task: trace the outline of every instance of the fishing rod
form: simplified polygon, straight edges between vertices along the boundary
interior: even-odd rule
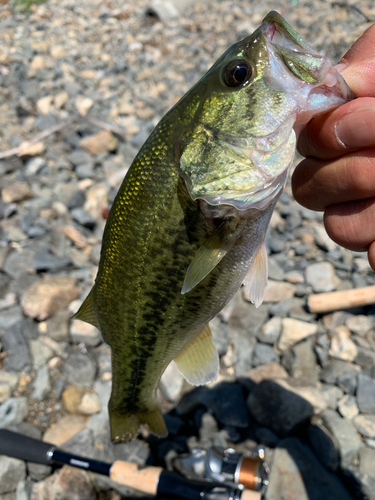
[[[246,489],[241,485],[230,484],[217,481],[213,482],[190,480],[177,473],[165,470],[160,467],[150,466],[140,466],[136,464],[119,460],[112,463],[108,463],[68,453],[51,444],[8,430],[0,429],[0,454],[26,461],[47,465],[68,465],[107,476],[119,484],[130,487],[144,493],[168,500],[261,500],[262,496],[261,492]]]

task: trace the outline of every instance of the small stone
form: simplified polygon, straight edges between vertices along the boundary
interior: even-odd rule
[[[359,467],[360,471],[369,475],[374,479],[375,479],[375,449],[365,447],[360,450],[359,457],[360,462]]]
[[[49,359],[51,359],[54,353],[51,347],[42,342],[38,339],[39,340],[31,340],[30,345],[30,349],[32,354],[34,366],[39,367],[43,366],[47,363]]]
[[[66,442],[74,436],[81,431],[86,428],[87,421],[87,417],[79,415],[69,415],[61,418],[57,423],[52,425],[45,433],[43,437],[43,441],[53,444],[57,446],[60,446]]]
[[[63,366],[63,372],[66,377],[71,384],[79,386],[90,387],[95,379],[97,368],[93,360],[86,354],[76,351],[68,357]]]
[[[100,401],[98,395],[92,392],[86,392],[83,396],[77,409],[78,413],[85,415],[92,415],[101,412],[101,406]]]
[[[46,162],[44,158],[40,156],[36,156],[36,157],[30,159],[27,163],[25,167],[25,175],[30,176],[32,176],[38,173],[46,166]]]
[[[69,98],[69,94],[65,91],[63,91],[54,96],[54,104],[56,109],[58,109],[62,108]]]
[[[73,300],[79,296],[79,291],[76,285],[76,280],[71,276],[56,276],[46,277],[41,280],[34,283],[28,288],[22,298],[21,303],[25,314],[40,321],[44,320],[59,310],[64,308]]]
[[[48,366],[44,365],[39,367],[37,371],[36,377],[33,383],[34,390],[30,398],[40,401],[46,398],[50,392],[52,388],[50,382]]]
[[[12,391],[13,390],[17,387],[19,380],[19,376],[16,372],[12,371],[0,370],[0,382],[2,382],[10,386]]]
[[[370,318],[364,315],[357,315],[347,319],[345,323],[346,325],[352,333],[356,334],[362,337],[364,337],[368,331],[372,328],[373,324]]]
[[[341,418],[334,410],[327,410],[322,413],[323,422],[328,429],[335,437],[339,446],[342,463],[350,463],[362,446],[362,442],[352,421]]]
[[[18,398],[10,398],[5,401],[0,407],[0,428],[6,427],[12,424],[16,424],[22,422],[26,417],[28,413],[28,405],[26,397],[20,397]]]
[[[83,250],[87,248],[88,244],[87,238],[80,232],[79,233],[78,229],[71,225],[63,227],[63,231],[64,235],[73,242],[75,246],[79,249]]]
[[[350,336],[350,332],[346,326],[342,325],[337,327],[331,332],[332,338],[329,353],[333,358],[339,359],[345,361],[352,361],[356,358],[357,354],[357,347],[351,339]]]
[[[38,112],[44,116],[48,115],[51,109],[51,105],[53,100],[53,96],[49,95],[41,98],[36,102],[36,107]]]
[[[313,324],[291,318],[282,318],[282,332],[280,338],[278,342],[278,348],[282,351],[294,345],[305,338],[316,333],[318,328],[317,324]]]
[[[73,319],[70,326],[70,336],[73,342],[79,343],[83,343],[87,346],[96,347],[102,340],[101,334],[99,330],[91,324],[78,320]]]
[[[26,465],[23,461],[5,456],[0,456],[0,494],[4,494],[16,491],[17,483],[25,479],[26,475]]]
[[[20,202],[31,198],[34,196],[28,184],[24,182],[15,182],[6,187],[2,188],[2,201],[5,203]]]
[[[308,446],[302,444],[298,439],[293,437],[282,440],[277,446],[274,454],[267,492],[267,500],[280,500],[280,498],[288,499],[309,500],[321,498],[325,500],[352,500],[352,498],[335,474],[328,472],[319,462]]]
[[[264,301],[265,303],[270,302],[276,302],[276,303],[289,298],[293,298],[295,290],[295,285],[288,283],[276,281],[269,280],[265,290]]]
[[[336,385],[342,389],[346,393],[352,395],[356,394],[357,384],[357,376],[360,370],[356,365],[351,365],[348,363],[347,367],[342,372],[337,375],[336,381]]]
[[[375,415],[359,415],[353,419],[354,424],[356,428],[361,435],[366,438],[375,439]]]
[[[37,156],[43,154],[45,150],[45,146],[44,142],[40,141],[33,144],[31,144],[28,142],[24,142],[18,154],[19,157],[28,156]]]
[[[6,382],[0,380],[0,404],[5,402],[8,398],[10,398],[12,393],[12,389],[10,385]]]
[[[269,256],[268,261],[268,277],[270,280],[277,281],[282,281],[284,278],[285,274],[283,270],[275,259]]]
[[[321,392],[325,402],[326,402],[328,408],[336,410],[338,402],[343,396],[343,391],[338,387],[334,385],[330,384],[323,384],[321,387]]]
[[[181,394],[182,387],[184,383],[184,379],[174,362],[171,362],[167,367],[162,376],[159,383],[159,386],[163,394],[169,401],[174,402],[178,400]]]
[[[261,329],[257,334],[257,339],[261,342],[268,344],[272,344],[276,343],[280,335],[281,331],[282,324],[282,320],[280,317],[274,316],[268,322],[263,325]]]
[[[265,344],[257,343],[254,348],[253,352],[252,363],[254,367],[272,362],[278,360],[278,355],[270,345]]]
[[[146,9],[146,14],[150,15],[155,16],[162,22],[170,22],[178,18],[178,11],[176,7],[171,0],[152,0],[150,6]]]
[[[337,283],[337,279],[335,275],[334,268],[332,264],[328,262],[318,262],[320,263],[315,263],[308,266],[305,271],[307,283],[311,285],[313,289],[313,291],[317,293],[322,292],[327,292],[331,291],[335,289]]]
[[[282,366],[275,362],[272,362],[267,364],[261,365],[251,370],[244,375],[258,385],[262,380],[283,379],[288,378],[288,374]]]
[[[95,500],[97,496],[89,475],[85,471],[64,465],[53,484],[52,494],[51,498],[86,500]]]
[[[96,225],[96,221],[86,209],[78,207],[80,208],[75,208],[71,210],[71,214],[73,219],[74,220],[79,224],[91,230],[93,230],[94,229]]]
[[[108,187],[103,183],[98,183],[93,186],[87,190],[86,195],[86,201],[84,205],[84,209],[96,220],[102,218],[103,210],[108,209]]]
[[[355,397],[351,395],[345,395],[338,403],[338,408],[337,408],[341,416],[346,419],[351,420],[358,415],[359,411],[356,401]]]
[[[361,413],[375,413],[375,380],[367,375],[362,373],[358,375],[357,399],[357,403]]]
[[[25,324],[23,320],[21,320],[4,328],[2,337],[3,339],[5,351],[7,352],[7,356],[4,358],[3,363],[4,368],[8,370],[14,370],[19,371],[26,367],[31,365],[31,357],[28,343],[24,335],[25,328]]]
[[[94,103],[93,99],[86,97],[82,96],[78,96],[75,103],[76,107],[78,111],[81,116],[86,116],[88,112],[93,105]]]
[[[293,350],[294,358],[291,367],[291,375],[295,378],[306,383],[316,383],[318,380],[318,368],[314,352],[311,338],[307,338],[307,339],[301,342],[294,346]]]
[[[64,308],[56,313],[45,322],[46,329],[45,333],[51,338],[57,341],[70,341],[69,329],[69,325],[71,313]]]
[[[109,131],[104,130],[94,135],[88,136],[84,138],[80,141],[79,145],[83,150],[88,152],[93,155],[96,155],[102,152],[110,151],[114,151],[118,146],[118,141],[116,137]]]

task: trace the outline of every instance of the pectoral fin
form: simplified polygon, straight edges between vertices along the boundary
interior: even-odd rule
[[[219,358],[217,350],[213,343],[211,331],[207,323],[194,339],[174,360],[179,370],[189,383],[196,385],[203,385],[213,381],[217,378],[219,371]]]
[[[263,242],[256,255],[248,273],[244,281],[245,289],[246,293],[252,302],[258,307],[262,304],[268,277],[268,260],[265,242]]]
[[[226,236],[227,229],[227,225],[224,223],[215,230],[215,231],[199,249],[188,267],[181,293],[184,294],[191,290],[211,272],[233,246],[234,239]]]
[[[96,315],[94,307],[94,291],[95,285],[91,290],[89,294],[86,298],[77,312],[73,317],[73,319],[78,319],[88,323],[94,326],[100,330],[100,327]]]

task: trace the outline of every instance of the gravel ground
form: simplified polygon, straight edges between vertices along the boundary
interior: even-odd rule
[[[266,499],[375,499],[375,307],[369,306],[322,315],[311,314],[304,305],[310,293],[365,287],[375,283],[365,255],[348,252],[330,241],[323,227],[321,215],[302,208],[293,200],[289,185],[281,197],[267,235],[270,277],[264,304],[256,310],[241,291],[210,325],[222,360],[219,382],[208,388],[193,389],[170,367],[161,380],[160,397],[170,433],[168,439],[156,440],[143,429],[139,438],[129,444],[113,446],[109,441],[107,406],[111,380],[109,349],[95,328],[70,319],[91,287],[97,270],[102,232],[109,206],[135,154],[164,113],[186,92],[229,45],[253,31],[269,10],[278,10],[310,44],[335,62],[375,19],[373,0],[340,2],[287,0],[262,3],[245,1],[175,2],[181,11],[174,13],[145,1],[50,1],[24,13],[4,1],[0,2],[0,114],[3,124],[0,134],[0,425],[49,441],[76,453],[110,461],[118,458],[167,466],[173,456],[198,446],[218,445],[247,451],[259,443],[265,446],[272,473]],[[60,470],[0,457],[0,500],[56,498],[97,499],[129,498],[136,494],[102,478],[69,468]]]

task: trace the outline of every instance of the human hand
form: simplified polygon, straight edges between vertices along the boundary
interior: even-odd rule
[[[345,55],[342,61],[348,65],[340,71],[358,99],[347,103],[333,111],[317,117],[310,121],[301,134],[298,144],[298,151],[307,158],[298,165],[292,177],[292,187],[295,198],[302,205],[313,210],[324,211],[324,223],[328,234],[337,243],[351,250],[358,251],[367,251],[370,265],[375,271],[375,24],[359,38]]]

